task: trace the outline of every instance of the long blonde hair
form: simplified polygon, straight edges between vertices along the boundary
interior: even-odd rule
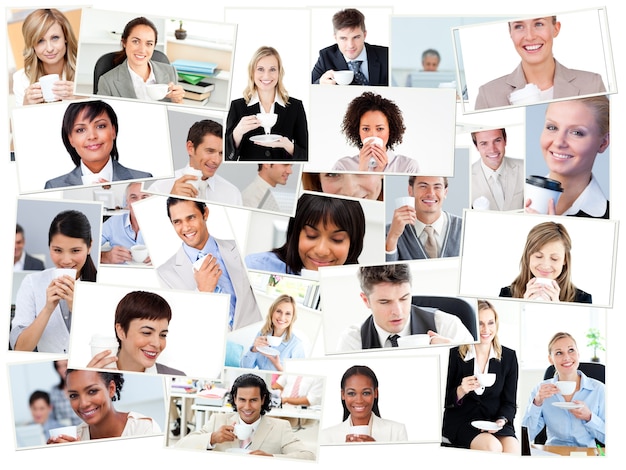
[[[254,54],[248,66],[248,83],[243,93],[244,100],[248,103],[256,91],[256,85],[254,81],[255,70],[259,60],[265,57],[274,56],[277,60],[279,72],[276,88],[277,92],[286,105],[288,105],[289,96],[283,84],[284,68],[283,70],[282,61],[278,52],[275,48],[268,46],[261,46]]]
[[[498,314],[493,305],[489,301],[485,300],[478,300],[478,312],[485,310],[493,310],[496,327],[496,332],[492,341],[492,344],[496,358],[497,360],[501,360],[502,354],[502,347],[500,343],[498,338],[497,333],[499,329],[499,319]],[[459,345],[459,354],[462,359],[465,359],[471,345],[467,344]]]
[[[64,74],[65,80],[74,81],[76,66],[76,60],[78,44],[74,33],[68,19],[58,9],[37,9],[30,13],[23,22],[22,28],[22,32],[25,44],[23,53],[24,59],[24,70],[26,75],[29,79],[31,84],[37,82],[41,76],[45,75],[44,65],[38,58],[35,51],[35,47],[39,41],[54,24],[59,24],[65,37],[66,46],[66,50],[64,58]]]
[[[293,309],[293,313],[291,321],[289,325],[286,330],[285,341],[289,341],[291,337],[292,329],[294,323],[297,317],[296,303],[293,297],[286,294],[282,294],[274,300],[269,309],[268,313],[266,317],[266,321],[261,330],[261,336],[264,336],[273,333],[273,327],[272,318],[273,314],[281,303],[290,303]]]

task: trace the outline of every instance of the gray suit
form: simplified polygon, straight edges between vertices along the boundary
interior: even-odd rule
[[[215,239],[232,283],[236,297],[236,301],[233,330],[263,320],[248,279],[247,272],[244,266],[234,240],[223,240]],[[178,251],[168,260],[157,268],[157,274],[162,284],[168,288],[186,290],[195,290],[197,286],[193,273],[192,264],[181,245]]]
[[[98,83],[97,94],[109,96],[131,98],[137,98],[133,85],[129,70],[128,71],[127,59],[124,62],[106,73],[99,78]],[[155,76],[156,82],[162,84],[177,83],[177,74],[176,70],[172,65],[154,61],[150,61]]]
[[[45,185],[45,189],[66,187],[71,186],[80,186],[84,185],[82,178],[82,174],[80,166],[76,166],[74,170],[66,174],[47,181]],[[144,178],[148,178],[152,177],[152,174],[147,172],[127,168],[122,165],[116,160],[112,160],[113,169],[112,176],[112,182]]]
[[[472,165],[471,182],[471,202],[480,196],[486,197],[489,201],[491,210],[500,210],[505,211],[523,209],[524,205],[524,185],[525,177],[523,160],[504,157],[501,166],[501,182],[503,189],[505,205],[499,209],[481,165],[480,159]]]
[[[596,73],[566,68],[555,60],[555,71],[553,85],[553,98],[557,99],[606,92],[601,76]],[[474,109],[480,109],[509,106],[509,95],[514,91],[525,87],[527,84],[521,64],[510,74],[491,81],[480,87]]]

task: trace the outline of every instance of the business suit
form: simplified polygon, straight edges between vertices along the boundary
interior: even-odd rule
[[[84,185],[82,178],[82,174],[80,165],[75,167],[72,171],[66,174],[47,181],[45,185],[45,189],[66,187],[71,186],[80,186]],[[152,177],[152,174],[147,172],[131,169],[125,167],[115,160],[111,160],[113,169],[112,176],[112,182]]]
[[[606,92],[601,75],[596,73],[566,68],[555,60],[555,71],[553,83],[553,98],[557,99]],[[510,106],[509,96],[513,91],[524,88],[527,84],[521,63],[512,73],[491,81],[481,86],[476,100],[475,109],[481,109],[506,106]]]
[[[408,440],[406,428],[404,424],[390,420],[380,418],[373,413],[370,418],[371,430],[371,436],[377,442],[404,442]],[[324,445],[333,444],[339,444],[346,443],[346,435],[350,434],[351,421],[349,418],[339,424],[322,430],[320,436],[320,443]]]
[[[368,67],[369,80],[369,85],[376,86],[389,86],[388,72],[389,68],[388,51],[388,47],[369,44],[365,43]],[[319,84],[320,77],[328,70],[350,70],[344,57],[337,44],[334,44],[319,51],[319,57],[312,71],[312,84]]]
[[[497,204],[488,181],[482,168],[480,159],[472,165],[471,194],[471,200],[474,201],[477,197],[483,196],[488,199],[491,210],[501,210],[503,211],[524,209],[524,185],[525,177],[523,160],[504,157],[499,169],[501,173],[500,178],[504,196],[504,206],[500,208]]]
[[[315,460],[315,454],[306,449],[305,445],[296,437],[288,421],[262,415],[258,427],[253,434],[248,450],[260,450],[278,457],[282,457],[311,460]],[[225,425],[232,425],[239,422],[238,413],[213,413],[207,423],[199,431],[195,431],[186,436],[176,444],[176,448],[185,448],[201,450],[206,450],[210,444],[211,434]],[[216,444],[209,450],[224,451],[240,447],[241,440],[235,440]]]
[[[233,330],[263,320],[248,279],[246,271],[234,240],[223,240],[215,239],[221,256],[230,278],[237,298],[233,326]],[[181,245],[178,251],[168,260],[157,268],[157,274],[162,284],[167,288],[189,290],[195,290],[197,286],[193,273],[192,264]]]
[[[308,125],[303,102],[290,96],[285,107],[276,102],[273,110],[277,115],[277,123],[271,128],[271,133],[286,137],[294,143],[294,152],[291,156],[283,148],[272,148],[258,145],[251,141],[249,137],[264,135],[265,129],[261,126],[243,135],[239,147],[235,148],[233,136],[233,131],[244,116],[255,115],[260,112],[260,103],[256,103],[249,106],[243,98],[232,100],[228,115],[225,138],[225,159],[232,161],[274,161],[284,163],[288,161],[308,161]]]
[[[503,346],[501,361],[491,357],[488,364],[488,373],[496,373],[496,381],[492,386],[484,388],[484,392],[480,395],[472,391],[465,395],[457,402],[457,389],[464,377],[473,376],[475,359],[463,360],[459,354],[459,347],[450,348],[443,421],[443,436],[449,440],[454,446],[469,448],[470,443],[482,431],[470,425],[473,420],[484,420],[495,421],[501,418],[506,418],[507,422],[502,429],[496,432],[496,436],[511,436],[515,437],[514,420],[516,413],[516,398],[519,367],[515,351]]]
[[[32,270],[36,270],[40,271],[45,269],[44,263],[40,260],[36,258],[25,253],[24,266],[23,270],[24,269],[25,271]]]
[[[121,64],[101,76],[98,81],[97,94],[109,96],[129,98],[137,98],[130,73],[128,69],[127,58]],[[172,65],[154,61],[150,61],[151,66],[157,83],[162,84],[177,83],[177,74],[176,70]]]

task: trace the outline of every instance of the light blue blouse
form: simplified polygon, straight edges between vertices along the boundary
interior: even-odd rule
[[[290,338],[287,342],[285,339],[285,334],[283,334],[283,340],[279,346],[275,347],[279,352],[279,357],[282,364],[285,359],[294,358],[304,358],[305,356],[303,345],[301,340],[292,333]],[[252,369],[257,368],[261,370],[277,370],[268,357],[258,352],[252,352],[251,346],[242,357],[240,364],[242,368],[248,368]],[[262,336],[260,331],[257,336]]]

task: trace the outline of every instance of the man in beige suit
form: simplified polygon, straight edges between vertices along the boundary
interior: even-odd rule
[[[474,208],[482,207],[478,198],[489,203],[488,209],[501,211],[520,210],[524,208],[524,160],[505,157],[506,137],[506,129],[496,129],[476,132],[472,132],[472,140],[482,158],[472,165],[471,188],[471,201]]]
[[[247,449],[249,454],[273,457],[283,457],[300,459],[315,460],[315,454],[311,451],[297,438],[288,421],[277,418],[271,418],[265,415],[270,409],[270,393],[264,380],[255,374],[243,374],[236,379],[231,388],[229,401],[235,411],[231,413],[213,413],[206,425],[202,427],[200,431],[195,431],[186,436],[177,443],[176,447],[215,451],[229,451],[229,449]],[[243,433],[250,434],[246,438]]]

